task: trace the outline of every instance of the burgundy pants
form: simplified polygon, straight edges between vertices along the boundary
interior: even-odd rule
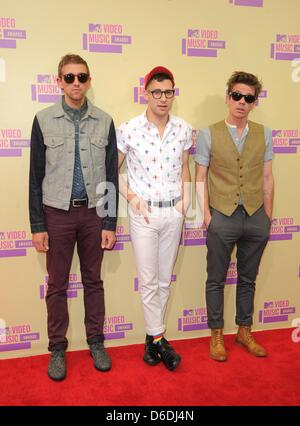
[[[49,249],[47,253],[47,268],[49,276],[46,299],[48,318],[48,323],[49,351],[66,349],[68,344],[66,336],[69,320],[67,301],[67,292],[70,270],[75,246],[77,242],[77,250],[79,258],[84,297],[86,335],[88,344],[103,341],[103,328],[105,311],[103,282],[100,277],[100,273],[103,254],[101,243],[102,220],[97,215],[95,207],[89,210],[87,206],[73,207],[68,211],[45,206],[45,214],[49,237]]]

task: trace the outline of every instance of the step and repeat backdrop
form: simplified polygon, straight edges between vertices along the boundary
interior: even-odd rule
[[[257,280],[254,321],[254,330],[262,330],[291,327],[300,315],[300,202],[299,198],[300,164],[300,126],[298,100],[300,93],[300,4],[298,0],[154,0],[86,0],[82,2],[52,0],[39,2],[18,0],[14,2],[1,1],[0,16],[0,301],[0,359],[47,353],[47,340],[45,296],[47,289],[47,274],[44,254],[38,254],[32,246],[28,215],[28,176],[31,126],[36,112],[56,102],[62,96],[56,82],[58,61],[65,53],[77,53],[87,60],[91,70],[92,86],[88,95],[92,102],[112,115],[116,125],[143,112],[147,106],[143,97],[143,77],[153,66],[162,65],[171,69],[175,75],[176,91],[173,113],[186,119],[193,127],[194,143],[190,153],[190,165],[193,178],[195,168],[193,158],[199,129],[226,117],[225,93],[227,80],[233,71],[242,70],[257,74],[263,81],[263,90],[250,119],[264,124],[272,129],[275,158],[273,163],[276,186],[275,206],[269,243],[263,257]],[[198,216],[194,214],[195,200],[193,196],[193,205],[184,226],[178,257],[172,277],[170,301],[166,315],[167,335],[169,339],[197,338],[208,335],[205,301],[206,261],[205,231]],[[105,334],[108,347],[142,342],[146,333],[139,295],[139,287],[130,239],[125,203],[121,201],[117,232],[117,243],[113,251],[106,252],[102,270],[105,286],[106,308]],[[70,315],[68,335],[70,350],[86,348],[83,318],[83,293],[78,259],[75,253],[69,277],[68,299]],[[234,252],[228,273],[225,295],[225,333],[235,332],[236,257]]]

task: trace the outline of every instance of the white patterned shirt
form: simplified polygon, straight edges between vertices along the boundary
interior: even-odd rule
[[[117,140],[118,148],[126,157],[128,183],[132,191],[145,200],[158,201],[167,201],[172,200],[181,195],[182,183],[181,179],[183,151],[189,149],[192,144],[192,127],[182,119],[169,114],[169,118],[162,138],[160,137],[158,129],[155,124],[149,122],[145,111],[143,114],[134,118],[127,122],[121,124],[117,131]]]

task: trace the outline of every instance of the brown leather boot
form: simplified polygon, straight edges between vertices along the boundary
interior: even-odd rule
[[[252,355],[259,357],[263,357],[267,356],[267,353],[265,349],[255,341],[254,337],[251,334],[251,327],[249,326],[239,326],[237,335],[236,339],[236,343],[237,343],[244,346]]]
[[[211,329],[210,351],[210,357],[215,360],[218,361],[225,361],[227,360],[227,356],[224,344],[223,337],[223,329]]]

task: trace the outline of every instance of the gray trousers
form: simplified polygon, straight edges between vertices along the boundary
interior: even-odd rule
[[[208,321],[208,326],[213,329],[224,327],[223,310],[224,312],[224,288],[228,269],[231,258],[231,254],[235,245],[237,246],[237,270],[236,307],[236,315],[235,320],[237,325],[246,326],[252,325],[252,320],[254,308],[254,304],[255,282],[261,258],[265,247],[268,241],[270,228],[270,221],[262,205],[252,216],[248,215],[242,206],[239,206],[231,216],[227,216],[214,209],[211,208],[212,218],[207,231],[207,267],[206,298]]]

